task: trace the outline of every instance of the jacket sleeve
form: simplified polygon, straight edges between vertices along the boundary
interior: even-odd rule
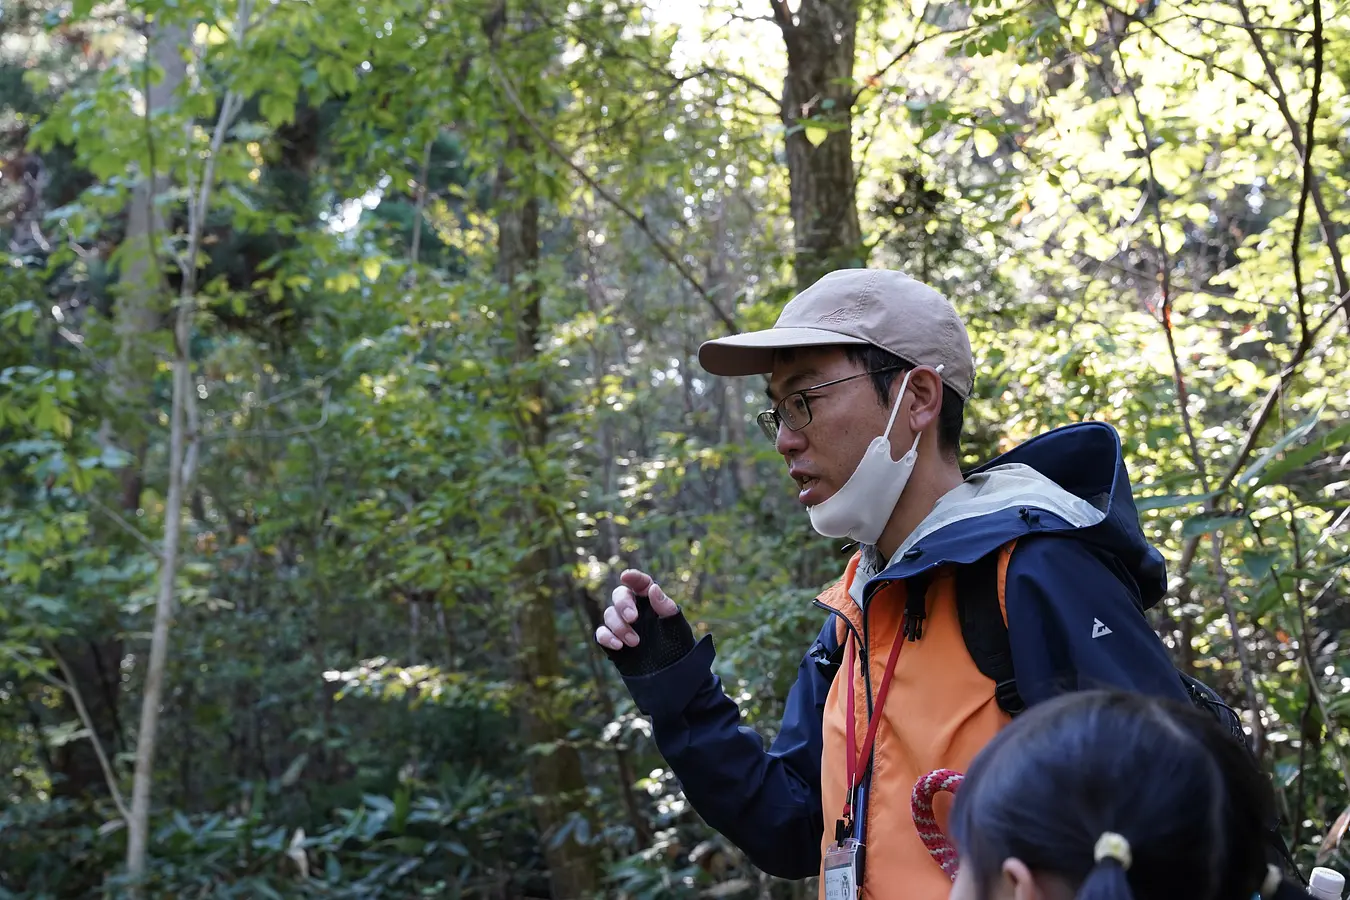
[[[1186,702],[1187,695],[1165,648],[1143,614],[1134,581],[1118,569],[1118,562],[1079,540],[1051,535],[1023,538],[1014,549],[1007,568],[1004,595],[1012,654],[1019,692],[1029,706],[1065,691],[1098,688],[1122,688]]]
[[[755,731],[742,725],[740,707],[724,693],[720,679],[710,670],[715,652],[711,636],[704,637],[685,658],[651,675],[623,679],[641,712],[650,717],[657,747],[680,781],[687,799],[708,824],[745,852],[754,864],[772,876],[802,878],[818,875],[823,824],[820,791],[823,708],[838,661],[835,617],[833,613],[799,666],[797,680],[790,690],[778,735],[769,748]]]

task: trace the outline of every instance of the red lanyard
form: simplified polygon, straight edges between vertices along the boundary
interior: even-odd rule
[[[855,698],[854,675],[857,652],[856,642],[850,638],[847,693],[848,709],[846,732],[848,747],[846,758],[848,779],[848,791],[846,795],[843,815],[845,819],[852,822],[852,803],[857,785],[858,773],[862,771],[871,754],[879,724],[884,717],[883,713],[886,699],[902,646],[906,641],[902,626],[895,638],[879,687],[864,742],[861,748],[856,748],[855,717]]]

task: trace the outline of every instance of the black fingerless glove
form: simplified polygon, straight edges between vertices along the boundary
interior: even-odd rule
[[[625,646],[620,650],[604,649],[620,673],[626,677],[651,675],[664,669],[685,657],[695,646],[693,631],[681,611],[662,619],[653,610],[648,597],[639,595],[636,599],[638,619],[630,626],[640,639],[636,647]]]

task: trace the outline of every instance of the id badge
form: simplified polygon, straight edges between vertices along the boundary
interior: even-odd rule
[[[863,845],[850,837],[842,842],[832,843],[825,854],[823,871],[825,892],[825,900],[857,900],[861,895]]]

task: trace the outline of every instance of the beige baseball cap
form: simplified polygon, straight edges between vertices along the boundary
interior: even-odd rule
[[[913,365],[942,366],[940,379],[964,399],[969,399],[974,379],[974,364],[967,330],[951,302],[934,289],[901,272],[882,269],[842,269],[827,274],[786,304],[773,328],[707,341],[699,349],[699,363],[711,374],[733,376],[771,373],[775,350],[841,344],[871,344],[889,352]]]

